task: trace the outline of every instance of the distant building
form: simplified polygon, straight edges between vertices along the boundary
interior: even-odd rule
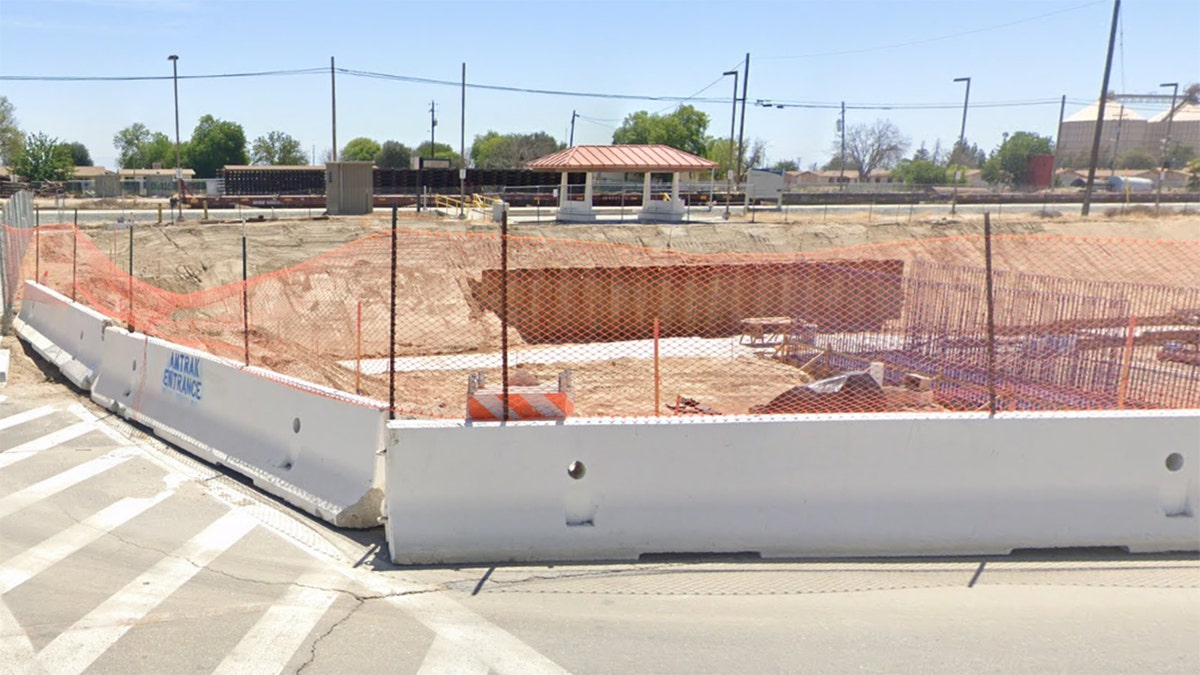
[[[1146,152],[1156,158],[1161,156],[1169,118],[1173,145],[1191,147],[1194,156],[1200,157],[1200,105],[1181,98],[1172,117],[1169,109],[1158,113],[1148,120],[1118,101],[1107,101],[1100,143],[1098,166],[1111,167],[1114,159],[1134,150]],[[1064,119],[1057,149],[1058,164],[1077,167],[1086,166],[1090,160],[1099,102],[1097,101]]]

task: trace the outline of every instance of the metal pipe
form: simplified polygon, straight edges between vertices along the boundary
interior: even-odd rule
[[[502,361],[501,365],[502,391],[502,423],[506,423],[509,418],[509,379],[508,308],[508,208],[503,206],[501,220],[500,256],[501,260],[501,296],[500,300],[501,308],[501,353]]]
[[[335,58],[331,55],[330,60],[331,92],[331,129],[332,141],[331,160],[335,162],[338,160],[338,149],[336,127],[336,87],[335,64]]]
[[[995,312],[993,274],[992,235],[990,212],[984,212],[985,273],[986,312],[987,332],[987,380],[989,416],[994,417],[997,407],[996,395],[995,374],[996,347],[995,342]]]
[[[395,359],[396,309],[397,241],[398,206],[393,205],[391,223],[391,263],[390,286],[390,301],[389,318],[390,322],[389,337],[389,419],[395,420]]]

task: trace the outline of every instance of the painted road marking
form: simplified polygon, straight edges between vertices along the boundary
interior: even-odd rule
[[[9,428],[43,417],[52,413],[56,410],[56,406],[52,405],[47,405],[29,410],[6,417],[0,418],[0,431]]]
[[[214,675],[258,675],[264,673],[278,673],[282,671],[339,595],[337,591],[320,588],[330,582],[328,573],[310,573],[303,576],[265,613],[214,671]]]
[[[142,618],[181,587],[202,569],[231,547],[256,526],[256,522],[235,509],[225,514],[175,551],[132,581],[49,643],[37,656],[39,664],[58,673],[82,673]]]
[[[94,423],[82,421],[20,445],[0,453],[0,470],[41,452],[61,445],[84,435],[94,429]]]
[[[7,593],[42,572],[73,554],[173,495],[177,489],[173,486],[147,498],[128,498],[118,501],[77,524],[57,533],[44,541],[14,556],[0,565],[0,594]]]
[[[112,451],[96,459],[84,463],[0,499],[0,519],[5,517],[37,502],[47,498],[123,463],[138,454],[138,450],[130,445]]]

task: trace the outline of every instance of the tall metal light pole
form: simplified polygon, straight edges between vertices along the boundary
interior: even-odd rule
[[[1084,191],[1081,209],[1081,216],[1089,216],[1090,207],[1102,134],[1114,49],[1120,9],[1120,0],[1114,0],[1106,57],[1106,63],[1102,79],[1098,104],[1097,117],[1094,128],[1087,180]]]
[[[435,130],[437,125],[436,112],[436,101],[431,101],[430,113],[431,117],[431,127],[430,158],[436,158],[435,141]]]
[[[577,111],[573,110],[572,112],[570,129],[569,142],[569,147],[574,147],[574,142],[575,121],[579,116]]]
[[[1179,83],[1175,82],[1173,83],[1163,83],[1158,86],[1163,87],[1172,87],[1173,90],[1170,107],[1168,112],[1166,132],[1162,141],[1161,156],[1158,185],[1156,190],[1155,211],[1156,218],[1159,214],[1160,203],[1163,183],[1165,176],[1165,170],[1170,168],[1168,155],[1170,150],[1172,122],[1175,110]]]
[[[735,124],[737,116],[738,86],[738,70],[724,71],[723,76],[733,75],[732,111],[731,115],[729,145],[729,150],[727,154],[728,163],[727,168],[727,192],[725,202],[724,220],[728,220],[730,216],[730,201],[732,197],[732,191],[734,138]]]
[[[958,152],[960,160],[965,153],[965,127],[968,109],[971,77],[962,77],[953,79],[954,82],[966,82],[962,119],[960,129],[960,135],[958,143]],[[959,178],[956,171],[954,178],[951,214],[956,214],[957,194],[958,190]]]
[[[844,176],[845,172],[845,102],[842,100],[839,120],[837,124],[837,129],[840,134],[839,174],[838,180],[839,186],[839,191],[845,191],[845,180]]]
[[[174,106],[176,165],[175,169],[177,182],[178,197],[177,201],[178,209],[178,219],[182,220],[183,183],[181,162],[180,139],[179,111],[178,100],[178,84],[177,63],[179,56],[172,54],[168,58],[172,63],[173,72]]]

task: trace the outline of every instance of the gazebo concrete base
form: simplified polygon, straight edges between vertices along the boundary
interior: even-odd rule
[[[657,223],[683,223],[686,217],[686,205],[681,201],[676,200],[672,201],[647,201],[638,215],[638,222]]]
[[[556,222],[563,223],[593,223],[597,221],[597,214],[589,203],[582,201],[565,201],[560,206],[556,218]]]

